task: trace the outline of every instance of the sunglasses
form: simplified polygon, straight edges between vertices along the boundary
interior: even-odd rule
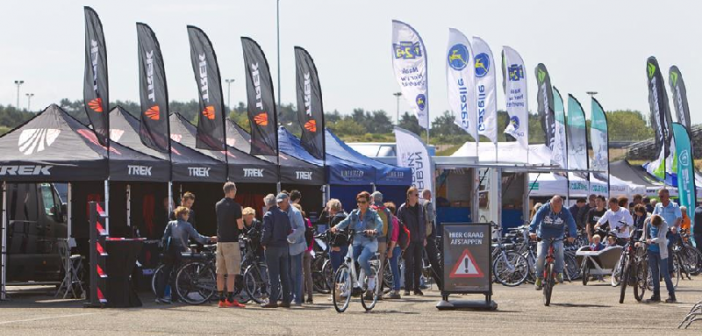
[[[361,200],[357,200],[357,204],[366,204],[367,202],[368,201]]]

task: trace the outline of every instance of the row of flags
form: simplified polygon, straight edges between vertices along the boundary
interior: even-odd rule
[[[156,34],[147,24],[137,22],[140,107],[140,136],[143,144],[159,152],[170,153],[171,149],[167,80],[164,65],[164,60]],[[199,112],[197,118],[196,148],[218,151],[226,151],[227,129],[221,77],[216,54],[212,43],[203,30],[193,26],[187,26],[192,67],[199,94]],[[266,56],[256,41],[247,37],[241,38],[245,66],[248,109],[248,114],[252,129],[250,155],[278,156],[278,128],[277,107],[274,97],[274,88]],[[85,37],[85,64],[84,93],[85,109],[92,127],[102,145],[109,147],[110,138],[109,111],[109,97],[106,44],[102,25],[96,12],[91,7],[85,7],[86,32]],[[296,67],[296,85],[298,117],[302,131],[301,143],[315,158],[325,160],[324,120],[320,82],[314,62],[308,52],[300,47],[295,47]]]

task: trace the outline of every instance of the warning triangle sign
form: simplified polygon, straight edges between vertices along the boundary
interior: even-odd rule
[[[480,269],[473,256],[468,249],[465,249],[455,265],[452,270],[449,276],[451,278],[471,278],[475,277],[479,278],[484,276],[483,272]]]

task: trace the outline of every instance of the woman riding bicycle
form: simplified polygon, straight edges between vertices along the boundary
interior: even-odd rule
[[[366,295],[372,298],[375,287],[375,277],[371,270],[370,259],[374,256],[378,249],[377,233],[382,229],[382,221],[376,212],[369,208],[371,198],[369,193],[364,191],[358,194],[356,198],[358,207],[350,213],[348,217],[335,226],[331,228],[332,233],[344,229],[348,227],[355,231],[353,239],[353,257],[354,261],[358,262],[369,279]],[[359,277],[359,281],[362,281],[362,277]]]
[[[190,213],[190,209],[182,206],[175,209],[174,213],[177,219],[169,222],[165,229],[163,238],[164,256],[164,264],[163,273],[165,276],[158,278],[156,302],[170,304],[170,300],[165,298],[164,294],[167,281],[171,280],[170,274],[171,274],[175,265],[179,264],[181,257],[181,253],[187,251],[189,239],[193,239],[199,243],[204,244],[216,241],[216,236],[208,237],[199,234],[188,221]],[[172,283],[171,288],[176,288]]]

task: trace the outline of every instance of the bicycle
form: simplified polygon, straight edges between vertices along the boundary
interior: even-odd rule
[[[193,305],[203,304],[213,298],[217,292],[215,262],[215,253],[216,245],[205,245],[202,253],[191,253],[192,261],[185,263],[177,272],[175,284],[176,292],[181,299],[187,303]]]
[[[515,245],[513,244],[504,244],[501,233],[502,228],[498,228],[496,236],[497,243],[493,252],[493,262],[492,266],[494,275],[497,281],[504,285],[504,286],[513,287],[521,285],[527,278],[529,271],[529,267],[528,262],[525,257],[513,250]]]
[[[333,279],[332,292],[332,299],[335,310],[339,313],[343,313],[348,307],[354,292],[354,285],[358,283],[359,276],[356,270],[356,263],[353,259],[353,242],[354,230],[350,230],[349,249],[343,264],[336,271]],[[360,289],[361,293],[360,297],[363,308],[368,312],[374,308],[378,301],[379,294],[377,290],[372,290],[372,300],[368,301],[365,297],[365,293],[368,292],[368,282],[369,276],[365,275]],[[371,271],[377,281],[382,281],[382,279],[378,279],[379,269],[379,254],[377,251],[374,257],[370,261]],[[379,286],[378,282],[376,285]]]
[[[549,246],[548,252],[545,263],[544,267],[543,280],[543,297],[545,307],[550,305],[553,288],[555,285],[556,272],[555,271],[555,258],[554,254],[555,250],[553,244],[558,241],[562,241],[563,239],[552,238],[548,240]]]
[[[331,245],[331,234],[328,229],[324,232],[314,236],[314,256],[312,262],[312,269],[313,287],[316,292],[323,294],[328,294],[331,290],[331,283],[333,275],[333,271],[329,255],[329,248]]]
[[[621,283],[619,303],[622,304],[625,298],[627,286],[632,286],[634,290],[634,296],[636,300],[640,302],[643,298],[646,287],[646,282],[648,278],[646,261],[645,250],[641,248],[636,248],[632,241],[626,243],[622,254],[624,262],[624,265],[621,272]]]

